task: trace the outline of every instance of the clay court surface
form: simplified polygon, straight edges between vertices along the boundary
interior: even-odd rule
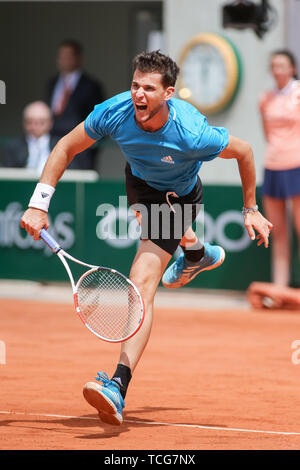
[[[300,312],[252,311],[248,309],[213,309],[202,306],[200,291],[198,306],[176,306],[176,302],[169,306],[157,305],[151,339],[132,380],[126,400],[124,423],[121,427],[114,427],[100,423],[96,410],[87,404],[82,395],[82,386],[102,370],[112,375],[118,358],[119,346],[100,341],[87,330],[76,316],[71,303],[61,303],[5,298],[0,299],[1,325],[0,339],[6,344],[6,364],[0,364],[0,450],[39,450],[217,450],[300,449],[300,411],[299,400],[300,364],[292,363],[292,343],[300,337]]]

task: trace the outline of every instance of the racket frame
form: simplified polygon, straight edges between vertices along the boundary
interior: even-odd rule
[[[71,283],[75,308],[76,312],[83,323],[92,333],[102,340],[111,343],[120,343],[126,341],[136,334],[142,325],[145,317],[145,306],[144,301],[139,291],[130,279],[118,271],[114,269],[102,266],[92,265],[81,261],[64,251],[54,238],[43,228],[40,234],[41,238],[57,256],[58,256],[65,268],[69,277]],[[81,310],[78,304],[78,289],[83,279],[93,272],[99,271],[99,270],[111,272],[120,276],[134,289],[140,301],[141,307],[141,313],[138,325],[134,331],[125,338],[117,339],[110,339],[100,335],[87,323],[82,315]],[[90,269],[83,273],[78,280],[76,284],[69,265],[65,258]]]

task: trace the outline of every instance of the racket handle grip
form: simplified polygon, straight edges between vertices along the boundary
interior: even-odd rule
[[[54,253],[58,253],[58,252],[61,248],[57,241],[49,234],[47,230],[43,229],[42,229],[40,233],[40,237],[45,243]]]

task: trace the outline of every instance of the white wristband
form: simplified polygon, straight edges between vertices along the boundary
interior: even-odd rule
[[[44,211],[47,212],[49,207],[51,198],[55,190],[55,188],[47,184],[43,183],[38,183],[36,187],[28,205],[28,207],[32,208],[36,208]]]

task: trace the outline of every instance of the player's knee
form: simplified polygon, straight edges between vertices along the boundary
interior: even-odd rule
[[[131,280],[140,291],[144,291],[149,284],[150,279],[146,272],[137,276],[131,276]]]
[[[131,280],[135,285],[138,289],[144,299],[144,300],[148,300],[154,297],[157,285],[158,282],[154,282],[154,280],[149,273],[145,272],[138,274],[131,277]]]

